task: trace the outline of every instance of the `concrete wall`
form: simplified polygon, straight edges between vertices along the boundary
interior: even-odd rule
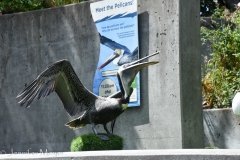
[[[91,90],[92,82],[98,59],[99,49],[99,43],[98,34],[90,14],[89,4],[93,1],[74,5],[31,12],[0,16],[0,103],[1,107],[0,118],[0,149],[10,153],[12,149],[16,152],[25,151],[29,149],[33,152],[40,149],[57,152],[62,151],[68,151],[72,138],[92,131],[90,125],[78,130],[72,130],[63,125],[73,118],[68,116],[56,94],[52,94],[46,98],[33,103],[29,109],[22,108],[17,104],[16,95],[40,73],[49,65],[60,59],[68,59],[72,64],[74,69],[84,85]],[[141,106],[128,109],[117,119],[115,133],[123,137],[125,141],[124,149],[198,148],[203,147],[203,126],[202,121],[201,98],[200,58],[199,13],[199,0],[191,4],[186,0],[153,0],[149,1],[138,0],[139,18],[139,30],[140,58],[160,49],[161,53],[157,58],[160,63],[147,69],[143,69],[141,73]],[[102,126],[98,126],[97,130],[102,131]]]
[[[240,116],[237,116],[233,114],[232,109],[208,109],[203,111],[204,132],[204,136],[205,146],[215,146],[222,149],[239,149],[240,147],[240,141],[239,137],[240,133]]]

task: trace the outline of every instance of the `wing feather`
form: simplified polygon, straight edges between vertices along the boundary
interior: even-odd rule
[[[33,92],[31,97],[27,99],[29,100],[26,101],[28,101],[26,105],[27,107],[30,106],[30,105],[32,102],[36,97],[39,92],[39,91],[42,87],[42,85],[40,86]]]
[[[63,103],[65,110],[69,113],[70,117],[89,109],[95,105],[95,101],[98,97],[84,87],[81,82],[78,78],[76,74],[69,61],[65,60],[58,61],[50,66],[44,71],[29,85],[21,92],[16,97],[21,99],[18,102],[21,106],[26,105],[27,108],[35,99],[40,99],[42,96],[43,98],[47,96],[51,93],[55,91]]]
[[[21,107],[26,101],[28,101],[28,98],[29,100],[32,95],[36,90],[36,89],[40,86],[36,85],[35,86],[27,91],[22,95],[22,98],[19,102]]]
[[[36,88],[36,82],[34,81],[21,92],[17,95],[17,98],[22,96],[22,95],[27,93],[25,92],[27,92],[31,91],[35,86]]]

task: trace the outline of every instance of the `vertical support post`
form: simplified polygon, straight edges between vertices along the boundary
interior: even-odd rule
[[[200,44],[200,4],[199,0],[196,0],[190,4],[188,0],[179,0],[179,47],[180,79],[180,98],[181,106],[182,144],[182,148],[203,148],[203,129],[202,116],[203,116],[201,104],[202,99],[201,90],[201,67]]]

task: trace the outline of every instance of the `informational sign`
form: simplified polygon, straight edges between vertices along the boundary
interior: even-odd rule
[[[94,80],[93,88],[93,92],[98,95],[105,97],[107,97],[115,93],[120,90],[119,84],[116,75],[118,70],[120,66],[126,63],[129,63],[139,58],[138,47],[138,27],[137,0],[105,0],[90,4],[93,19],[96,25],[97,29],[99,33],[100,45],[100,52],[97,70],[96,69]],[[130,98],[130,102],[128,106],[140,106],[140,86],[139,73],[132,84],[133,92]]]

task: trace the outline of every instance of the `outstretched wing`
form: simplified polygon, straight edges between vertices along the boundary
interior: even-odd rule
[[[85,88],[78,78],[76,74],[69,61],[65,60],[60,60],[50,66],[44,71],[29,85],[20,93],[16,97],[21,99],[18,102],[21,106],[26,105],[27,108],[31,104],[34,99],[39,99],[47,96],[51,93],[55,91],[58,95],[62,102],[66,110],[71,117],[83,111],[88,109],[94,105],[97,96]]]

